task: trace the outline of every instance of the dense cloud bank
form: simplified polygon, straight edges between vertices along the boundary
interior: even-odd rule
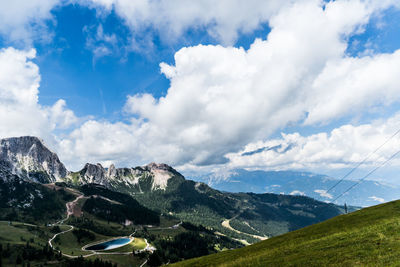
[[[38,66],[32,62],[36,51],[11,48],[0,50],[0,133],[2,137],[16,135],[38,135],[47,140],[71,168],[79,168],[84,161],[115,163],[128,166],[153,161],[164,162],[185,168],[198,168],[222,164],[226,167],[289,168],[311,168],[317,164],[329,167],[342,167],[359,160],[395,130],[398,115],[359,126],[345,125],[326,133],[304,136],[294,133],[270,140],[270,136],[289,125],[308,126],[326,124],[344,117],[351,117],[396,103],[400,100],[400,52],[381,54],[371,52],[352,57],[346,53],[350,36],[363,32],[365,25],[383,10],[393,7],[394,1],[337,1],[326,3],[313,0],[285,1],[268,1],[267,5],[252,1],[244,6],[249,12],[243,12],[241,1],[235,5],[230,1],[222,1],[219,8],[210,9],[211,1],[199,1],[190,8],[178,1],[139,1],[103,1],[80,2],[107,13],[113,8],[132,30],[133,36],[142,34],[141,29],[152,27],[162,32],[168,27],[167,36],[181,36],[189,27],[203,27],[223,44],[232,44],[240,33],[252,31],[267,21],[271,29],[265,40],[257,39],[247,50],[230,46],[214,45],[185,47],[176,52],[174,65],[160,63],[160,70],[171,82],[166,95],[158,99],[149,94],[129,95],[123,109],[130,122],[112,122],[101,120],[78,118],[67,108],[64,100],[59,100],[52,106],[42,106],[38,104],[40,76]],[[13,27],[26,28],[26,22],[9,20]],[[281,144],[281,148],[273,150],[264,149],[259,153],[245,153]],[[49,9],[46,5],[37,16],[47,19]],[[11,34],[0,27],[0,34]]]

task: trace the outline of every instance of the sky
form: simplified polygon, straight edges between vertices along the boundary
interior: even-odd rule
[[[87,162],[100,162],[106,167],[112,163],[119,167],[139,166],[152,162],[168,163],[184,173],[193,174],[213,172],[223,174],[237,168],[273,170],[306,170],[340,177],[359,162],[369,156],[354,179],[382,163],[400,148],[400,134],[390,138],[400,127],[400,3],[396,0],[338,0],[334,1],[306,0],[201,0],[189,2],[181,0],[30,0],[0,1],[0,138],[28,135],[39,136],[56,153],[71,171],[79,170]],[[381,181],[400,183],[399,170],[400,160],[396,158],[372,177]],[[374,154],[369,154],[387,140],[386,144]]]

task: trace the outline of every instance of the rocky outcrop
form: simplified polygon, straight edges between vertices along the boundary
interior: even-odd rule
[[[105,168],[99,163],[95,164],[87,163],[79,172],[68,172],[64,165],[60,161],[57,155],[51,151],[45,146],[43,141],[36,137],[29,136],[0,139],[0,179],[5,180],[10,179],[15,175],[22,179],[42,183],[49,183],[59,181],[63,181],[79,185],[94,183],[106,186],[106,187],[126,192],[140,193],[158,190],[166,190],[172,177],[179,181],[184,181],[184,177],[171,167],[166,164],[151,163],[147,165],[133,168],[116,168],[113,164],[109,168]]]
[[[83,184],[94,183],[103,185],[109,188],[112,188],[124,191],[128,191],[136,193],[140,193],[157,190],[166,190],[169,180],[174,177],[178,177],[178,179],[184,180],[183,176],[171,167],[165,164],[160,164],[152,163],[145,166],[130,168],[117,168],[112,164],[109,168],[105,168],[100,164],[93,164],[87,163],[81,171],[70,174],[67,180],[76,184]]]
[[[107,184],[106,176],[107,172],[106,171],[102,166],[101,164],[93,164],[87,163],[81,171],[79,171],[80,177],[83,183],[95,183],[105,185]]]
[[[168,180],[172,177],[177,173],[174,169],[166,164],[164,164],[150,163],[144,167],[146,170],[150,172],[153,176],[152,190],[159,189],[165,190],[168,184]]]
[[[21,179],[30,180],[35,182],[46,183],[58,181],[67,176],[68,172],[55,153],[49,150],[39,138],[30,136],[26,136],[22,137],[17,137],[0,139],[0,160],[2,168],[5,168],[13,174],[18,175]]]

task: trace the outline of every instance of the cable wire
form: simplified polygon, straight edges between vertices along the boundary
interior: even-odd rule
[[[364,163],[365,163],[368,158],[374,154],[379,150],[385,145],[399,133],[400,133],[400,129],[399,129],[389,138],[382,144],[378,147],[372,152],[371,152],[360,162],[352,169],[347,173],[335,184],[326,191],[327,194],[329,192],[338,185],[346,178],[362,165]]]
[[[400,150],[399,150],[395,153],[389,158],[380,165],[375,168],[362,178],[356,183],[351,186],[345,191],[335,198],[332,202],[332,203],[334,202],[352,189],[359,184],[376,171],[380,168],[387,164],[387,163],[395,157],[400,153]]]

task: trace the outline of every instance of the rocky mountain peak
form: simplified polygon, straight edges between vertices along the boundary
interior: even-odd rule
[[[123,188],[131,193],[141,193],[156,190],[164,190],[168,187],[168,182],[173,176],[180,180],[184,180],[183,176],[171,167],[166,164],[151,163],[142,167],[126,168],[117,168],[112,163],[108,168],[104,168],[101,164],[95,164],[87,163],[81,171],[75,173],[71,173],[67,179],[68,180],[78,184],[82,184],[93,183],[103,185],[109,188]]]
[[[16,137],[0,139],[0,161],[11,168],[11,172],[21,177],[21,178],[43,183],[52,182],[59,180],[67,176],[68,172],[55,153],[49,150],[41,139],[31,136],[24,136],[22,137]]]
[[[143,192],[157,190],[166,190],[171,178],[175,178],[174,185],[184,180],[183,176],[169,165],[162,163],[151,163],[145,166],[130,168],[117,168],[112,164],[108,168],[104,168],[100,163],[94,164],[87,162],[79,172],[68,172],[55,153],[49,150],[41,139],[31,136],[19,137],[0,139],[0,170],[1,178],[5,180],[14,175],[23,179],[35,182],[48,183],[58,181],[64,181],[79,184],[87,184],[91,183],[103,185],[110,188],[125,188],[134,192]]]
[[[81,177],[85,183],[94,183],[101,184],[105,185],[108,184],[107,177],[107,172],[105,168],[99,163],[96,164],[86,163],[84,167],[81,171],[79,171]]]
[[[144,169],[149,171],[160,170],[174,173],[178,173],[175,169],[168,165],[164,163],[157,163],[153,162],[149,164],[144,166]]]
[[[110,177],[116,177],[117,173],[117,170],[114,164],[111,164],[108,169],[107,172],[107,176]]]
[[[152,190],[156,189],[160,189],[165,190],[168,184],[168,180],[177,174],[180,175],[178,172],[168,165],[163,163],[154,163],[154,162],[144,166],[145,170],[150,172],[152,174],[153,178]]]

